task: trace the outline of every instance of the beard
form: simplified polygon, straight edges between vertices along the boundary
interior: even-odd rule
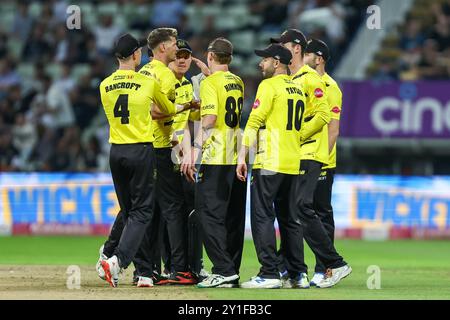
[[[275,72],[275,69],[272,65],[271,67],[264,69],[266,70],[261,70],[264,80],[265,79],[271,78]]]

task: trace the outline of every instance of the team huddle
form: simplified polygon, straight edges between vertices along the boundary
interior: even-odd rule
[[[248,121],[243,132],[239,129],[244,101],[244,83],[239,76],[229,71],[234,49],[231,42],[221,37],[215,39],[207,46],[207,64],[192,56],[192,49],[185,40],[177,39],[177,30],[170,28],[159,28],[151,31],[146,40],[139,41],[127,33],[116,41],[114,51],[120,67],[100,84],[101,99],[110,127],[110,168],[120,208],[108,239],[102,247],[96,269],[100,277],[114,287],[118,286],[119,274],[133,262],[135,269],[133,281],[139,288],[170,284],[195,285],[199,288],[228,287],[255,288],[324,288],[333,286],[351,273],[352,269],[334,248],[334,226],[331,193],[336,162],[336,145],[342,101],[342,94],[337,84],[324,70],[331,53],[325,43],[315,39],[307,40],[300,30],[288,29],[278,38],[271,38],[266,49],[254,51],[261,59],[259,66],[264,79],[259,85]],[[239,283],[244,240],[247,179],[250,173],[251,231],[261,269],[258,274],[245,282]],[[304,239],[316,256],[315,273],[310,282],[304,258]],[[202,257],[203,246],[213,266],[210,274],[204,270]],[[151,60],[138,71],[144,46],[148,47]],[[193,61],[202,72],[188,80],[185,76]],[[274,220],[278,220],[281,244],[278,250]]]

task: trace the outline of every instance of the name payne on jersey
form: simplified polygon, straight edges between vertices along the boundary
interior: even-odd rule
[[[135,91],[139,90],[139,89],[141,86],[141,84],[130,82],[118,82],[120,83],[116,83],[106,86],[105,87],[105,91],[108,92],[118,89],[135,89]]]
[[[181,307],[179,307],[178,314],[183,315],[205,315],[206,318],[208,318],[211,314],[213,307],[207,307],[195,306],[197,307],[189,306],[187,303],[185,306]]]

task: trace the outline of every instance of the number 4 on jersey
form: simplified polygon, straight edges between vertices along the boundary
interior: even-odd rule
[[[120,94],[115,104],[114,109],[114,117],[120,117],[121,119],[121,124],[129,124],[129,118],[130,114],[128,108],[128,94]]]

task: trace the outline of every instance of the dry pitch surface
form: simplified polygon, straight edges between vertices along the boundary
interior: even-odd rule
[[[68,276],[66,273],[68,266],[30,265],[21,266],[15,265],[0,265],[0,300],[17,299],[35,300],[46,299],[94,300],[117,299],[129,299],[134,300],[139,299],[164,299],[162,300],[173,299],[179,300],[190,299],[200,300],[208,298],[201,290],[178,286],[176,291],[174,287],[165,286],[163,287],[143,288],[137,288],[131,284],[132,274],[132,266],[122,274],[120,283],[118,288],[111,288],[108,283],[99,278],[92,266],[86,266],[80,267],[81,271],[81,284],[80,289],[68,289],[66,284]]]

